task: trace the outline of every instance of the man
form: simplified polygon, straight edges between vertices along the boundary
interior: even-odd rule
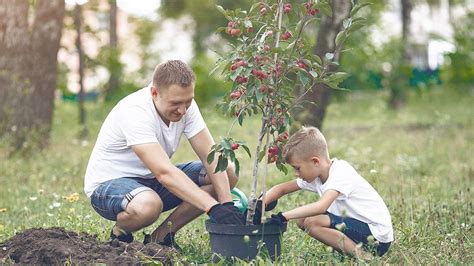
[[[151,241],[170,246],[175,246],[174,235],[178,230],[205,211],[216,223],[242,224],[244,220],[243,216],[233,204],[230,189],[236,185],[237,178],[231,165],[225,172],[214,173],[216,161],[210,166],[207,162],[207,156],[214,142],[194,100],[195,74],[183,61],[172,60],[156,66],[151,85],[127,96],[114,107],[107,117],[102,126],[88,164],[85,176],[85,193],[90,197],[93,208],[103,217],[117,222],[111,232],[111,238],[126,242],[133,242],[132,233],[154,223],[161,213],[177,207],[157,229],[149,236],[145,237],[145,243]],[[200,160],[175,166],[169,160],[177,148],[182,134],[186,137]]]

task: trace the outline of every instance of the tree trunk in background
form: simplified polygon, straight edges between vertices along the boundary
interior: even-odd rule
[[[109,57],[108,68],[110,75],[108,83],[108,87],[106,89],[105,96],[108,101],[111,97],[119,90],[120,81],[120,77],[122,69],[121,64],[119,59],[120,53],[118,47],[117,24],[117,5],[116,0],[109,0],[110,11],[109,14]]]
[[[79,122],[81,127],[80,131],[79,136],[82,139],[87,136],[86,119],[86,113],[84,105],[85,98],[84,79],[84,58],[82,46],[82,39],[81,41],[82,33],[82,27],[81,23],[82,15],[82,9],[81,5],[77,4],[76,3],[74,11],[74,23],[76,30],[76,42],[75,42],[79,60],[79,81],[78,79],[79,87],[78,99],[79,115]]]
[[[335,39],[342,27],[342,21],[349,16],[351,8],[351,1],[344,1],[334,0],[331,4],[333,12],[333,17],[324,16],[318,33],[316,46],[314,49],[314,53],[323,59],[326,53],[333,53],[335,48]],[[303,104],[305,111],[298,114],[295,113],[296,120],[305,125],[310,125],[318,128],[322,128],[322,126],[327,107],[330,102],[333,89],[324,84],[319,83],[314,85],[312,90],[303,98],[307,101],[317,103],[315,104]],[[334,71],[338,68],[334,65],[330,67],[330,71]],[[339,60],[340,55],[338,52],[335,56],[335,60]]]
[[[399,69],[395,68],[394,70],[400,73],[392,73],[392,75],[399,75],[397,82],[392,82],[390,89],[390,93],[389,106],[393,109],[399,109],[405,104],[406,100],[406,92],[408,88],[409,84],[409,77],[411,70],[411,61],[412,53],[409,40],[410,31],[411,23],[411,13],[414,5],[413,0],[401,0],[401,8],[402,30],[401,50],[402,57],[400,60],[400,64]]]
[[[0,136],[11,133],[14,149],[20,149],[26,146],[36,146],[43,147],[48,141],[51,127],[54,103],[54,94],[56,87],[57,55],[59,48],[65,8],[64,0],[41,0],[35,1],[34,13],[32,25],[28,22],[30,8],[28,0],[0,0]]]

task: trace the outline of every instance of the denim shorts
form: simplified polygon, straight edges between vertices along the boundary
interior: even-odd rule
[[[135,177],[121,177],[123,178],[113,179],[102,183],[96,188],[91,196],[91,204],[95,211],[103,217],[109,220],[116,221],[117,216],[120,212],[124,211],[129,202],[139,193],[145,191],[155,191],[159,196],[163,202],[163,211],[167,211],[176,207],[183,201],[173,194],[154,178],[152,179],[146,179]],[[206,170],[201,161],[192,161],[192,162],[175,165],[182,171],[198,186],[202,186],[204,182],[204,178],[206,174]]]
[[[330,217],[330,228],[342,231],[344,234],[356,243],[363,243],[363,247],[367,250],[379,256],[384,255],[388,250],[390,246],[391,242],[386,243],[382,243],[376,242],[375,238],[372,238],[375,240],[370,243],[368,237],[373,236],[368,225],[368,224],[353,218],[345,217],[338,216],[328,212],[325,213]],[[345,226],[337,226],[343,224]]]

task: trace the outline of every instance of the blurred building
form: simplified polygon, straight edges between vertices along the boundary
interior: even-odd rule
[[[419,1],[415,3],[411,14],[410,41],[412,48],[412,65],[417,68],[422,69],[436,69],[443,64],[444,54],[454,51],[455,48],[453,44],[454,31],[452,25],[454,20],[466,14],[468,10],[474,10],[474,1],[466,1],[466,5],[450,5],[448,0],[439,0],[438,4],[430,5],[423,1]],[[389,40],[391,37],[400,36],[402,28],[401,11],[401,7],[400,0],[390,0],[389,5],[383,15],[380,29],[374,31],[374,41],[381,44]]]

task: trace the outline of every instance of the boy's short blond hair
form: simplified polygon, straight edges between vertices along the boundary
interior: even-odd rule
[[[291,136],[288,141],[283,150],[283,156],[286,161],[290,160],[292,156],[297,155],[299,158],[304,159],[314,156],[322,157],[329,160],[329,155],[326,141],[324,136],[317,127],[303,127]]]
[[[178,85],[182,87],[188,87],[194,83],[196,78],[194,73],[188,65],[182,61],[178,60],[170,60],[160,64],[155,68],[153,76],[153,86],[160,88],[167,88],[172,85]]]

